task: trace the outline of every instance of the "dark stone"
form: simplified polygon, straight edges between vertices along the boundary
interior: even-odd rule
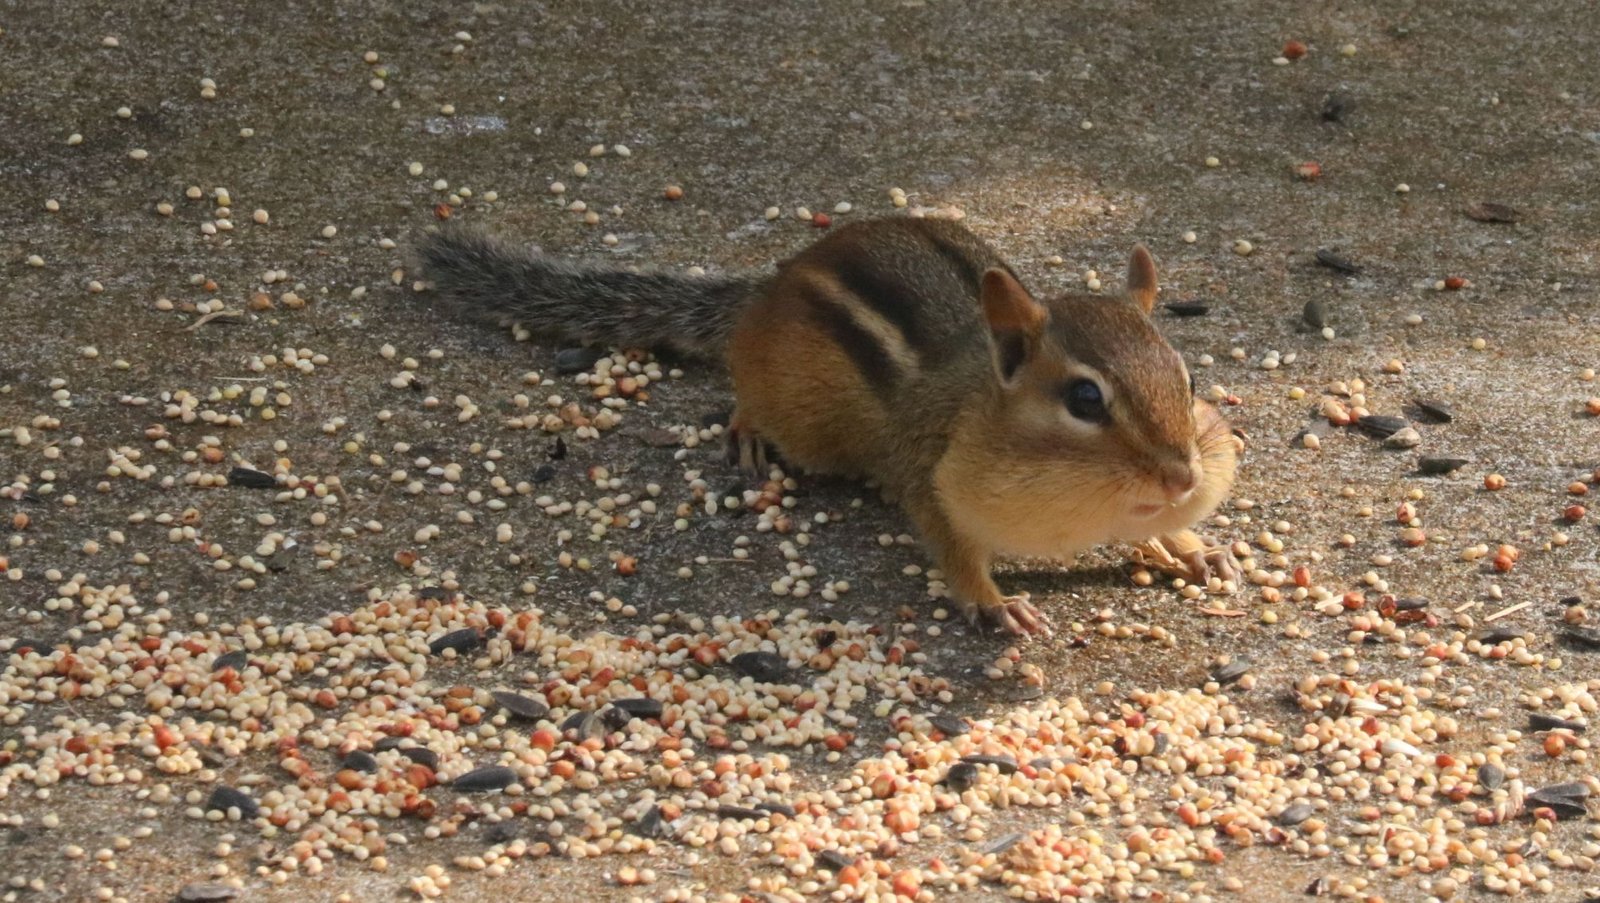
[[[1307,326],[1313,329],[1319,330],[1328,325],[1326,305],[1319,299],[1313,298],[1306,302],[1302,311],[1302,319]]]

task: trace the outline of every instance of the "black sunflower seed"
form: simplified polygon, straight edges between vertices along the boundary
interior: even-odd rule
[[[943,713],[930,716],[929,721],[932,726],[947,737],[954,737],[964,735],[970,732],[970,726],[963,720],[947,713]]]
[[[626,713],[631,717],[643,720],[659,720],[663,714],[663,704],[658,700],[646,697],[634,697],[615,700],[611,703],[614,707]]]
[[[516,772],[509,767],[498,765],[489,765],[474,769],[458,777],[451,782],[451,787],[459,792],[477,792],[499,790],[509,786],[517,780]]]
[[[750,677],[760,683],[776,683],[784,681],[788,676],[788,666],[783,658],[773,653],[764,651],[751,651],[734,656],[731,661],[733,668],[741,674]]]
[[[1418,597],[1402,597],[1395,601],[1394,606],[1396,611],[1410,611],[1421,610],[1427,608],[1429,604],[1429,599]]]
[[[343,767],[365,773],[375,773],[379,771],[379,763],[377,759],[372,753],[362,750],[353,750],[344,756],[342,760]]]
[[[437,771],[439,766],[439,759],[437,753],[425,747],[419,746],[398,747],[400,754],[415,763],[423,766],[433,771]]]
[[[563,349],[557,352],[554,363],[556,372],[561,375],[569,375],[587,371],[600,359],[601,352],[596,349],[579,347]]]
[[[212,668],[213,672],[219,671],[225,668],[232,668],[237,672],[248,666],[249,658],[248,652],[244,650],[233,650],[218,657],[214,662]]]
[[[227,476],[227,484],[250,489],[272,489],[277,487],[277,481],[273,475],[247,467],[236,466],[231,468]]]
[[[1530,730],[1535,731],[1564,730],[1582,734],[1586,729],[1586,723],[1565,719],[1542,713],[1531,713],[1529,717]]]
[[[970,754],[962,758],[962,762],[969,763],[976,766],[991,765],[996,767],[1002,775],[1013,775],[1018,769],[1018,764],[1015,758],[1005,755]]]
[[[716,813],[719,818],[741,820],[760,820],[769,814],[759,809],[725,804],[717,808]]]
[[[1354,426],[1361,431],[1375,438],[1384,439],[1403,429],[1408,428],[1410,424],[1404,417],[1385,415],[1367,415],[1354,422]]]
[[[969,789],[976,784],[980,776],[979,767],[969,762],[958,762],[951,766],[945,775],[943,783],[956,793],[962,793]]]
[[[798,812],[792,806],[781,803],[774,803],[768,802],[758,804],[753,808],[772,814],[782,815],[789,818],[795,818]]]
[[[1497,789],[1505,782],[1505,770],[1493,762],[1488,762],[1479,768],[1477,774],[1477,783],[1487,791],[1493,791]]]
[[[825,849],[818,853],[816,858],[823,866],[832,871],[839,871],[854,864],[855,859],[838,850],[832,849]]]
[[[549,712],[548,706],[537,700],[511,691],[492,691],[490,695],[498,705],[514,718],[518,720],[534,722],[546,717]]]
[[[554,465],[545,463],[538,466],[535,470],[531,479],[534,484],[542,484],[550,482],[556,475],[556,469]]]
[[[1237,658],[1227,664],[1215,668],[1210,675],[1210,679],[1221,685],[1226,686],[1236,681],[1250,671],[1254,664],[1249,659],[1243,658]]]
[[[429,642],[430,653],[434,655],[441,655],[445,650],[452,649],[459,654],[471,651],[482,643],[482,637],[475,628],[462,628],[442,635]]]
[[[238,809],[242,819],[248,820],[259,816],[259,805],[253,798],[239,790],[225,786],[218,786],[211,793],[206,804],[206,810],[227,812],[231,809]]]

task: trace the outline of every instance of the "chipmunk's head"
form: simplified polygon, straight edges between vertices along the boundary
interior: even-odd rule
[[[1076,515],[1115,525],[1115,535],[1169,529],[1167,521],[1200,517],[1230,487],[1238,448],[1225,422],[1204,404],[1196,404],[1194,382],[1180,355],[1162,337],[1150,319],[1157,292],[1155,265],[1142,245],[1132,252],[1125,292],[1117,295],[1069,295],[1038,301],[1004,268],[986,271],[980,288],[983,313],[991,333],[1001,395],[987,428],[1004,443],[1006,482],[1028,493],[1075,501]]]

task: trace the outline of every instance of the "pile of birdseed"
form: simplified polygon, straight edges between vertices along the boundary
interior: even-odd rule
[[[712,899],[661,876],[661,863],[723,856],[753,865],[746,892],[858,899],[944,897],[990,883],[1019,898],[1131,897],[1175,881],[1202,897],[1217,866],[1256,846],[1299,860],[1337,860],[1372,876],[1315,890],[1363,897],[1383,878],[1406,877],[1441,899],[1472,886],[1507,893],[1551,893],[1559,871],[1591,871],[1600,852],[1600,830],[1575,826],[1599,782],[1581,772],[1590,755],[1581,720],[1594,715],[1600,681],[1549,683],[1524,700],[1543,723],[1467,738],[1450,699],[1430,689],[1446,667],[1497,649],[1522,649],[1521,636],[1493,644],[1443,637],[1401,677],[1357,682],[1341,673],[1305,673],[1293,681],[1294,706],[1272,721],[1244,716],[1221,684],[1247,677],[1236,667],[1203,687],[1036,699],[980,720],[940,714],[953,684],[926,671],[916,642],[890,628],[815,619],[804,609],[741,621],[673,613],[589,633],[555,626],[537,608],[492,607],[452,589],[374,589],[358,610],[280,626],[264,617],[207,630],[181,630],[166,607],[147,607],[128,586],[94,586],[69,578],[53,600],[104,626],[74,648],[13,641],[0,682],[0,717],[14,734],[0,753],[0,800],[46,800],[64,782],[118,786],[138,802],[144,826],[179,816],[218,822],[218,830],[276,840],[276,853],[224,882],[286,882],[305,869],[388,869],[392,844],[450,837],[472,822],[509,826],[507,841],[416,874],[408,884],[421,897],[441,896],[458,870],[513,871],[523,859],[617,857],[614,879],[659,899]],[[816,786],[797,780],[795,760],[837,764],[836,778]],[[1569,743],[1559,770],[1535,733]],[[9,880],[20,889],[30,880],[25,863]],[[1027,680],[1023,669],[997,668],[1009,680]],[[1524,772],[1552,776],[1533,787]]]

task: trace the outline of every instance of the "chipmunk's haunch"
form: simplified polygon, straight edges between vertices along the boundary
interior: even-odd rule
[[[836,230],[764,276],[698,277],[638,273],[568,264],[458,229],[431,235],[419,249],[424,272],[440,290],[469,307],[516,320],[544,335],[641,347],[670,346],[724,357],[732,373],[737,403],[731,424],[741,461],[752,471],[764,465],[763,442],[773,444],[787,463],[806,470],[873,478],[904,506],[930,546],[952,594],[970,615],[987,617],[1017,633],[1046,631],[1046,621],[1025,595],[1005,596],[990,577],[991,559],[1000,554],[1068,559],[1096,543],[1125,539],[1156,565],[1192,580],[1237,577],[1237,564],[1225,549],[1207,545],[1189,527],[1215,508],[1231,487],[1241,446],[1215,408],[1196,398],[1185,364],[1148,319],[1157,291],[1154,264],[1142,246],[1132,253],[1125,295],[1068,295],[1036,300],[994,250],[962,226],[943,220],[900,218],[860,222]]]

